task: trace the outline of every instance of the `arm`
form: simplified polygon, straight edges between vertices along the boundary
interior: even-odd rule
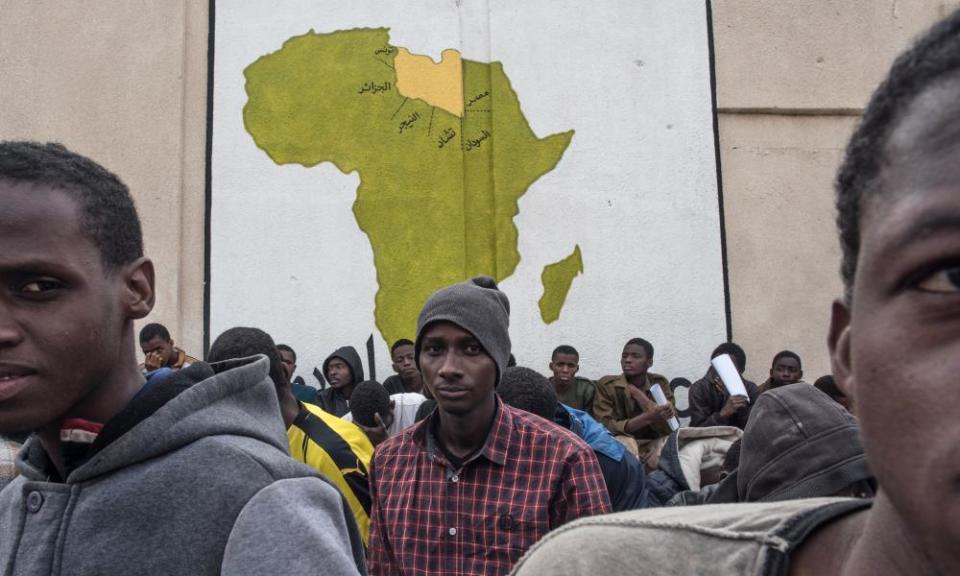
[[[713,412],[711,404],[711,391],[709,390],[710,382],[700,380],[690,388],[689,397],[690,427],[705,427],[727,425],[727,419],[720,416],[719,412]]]
[[[370,574],[374,576],[400,574],[402,573],[393,553],[386,528],[386,522],[380,504],[376,474],[376,466],[377,460],[376,455],[370,467],[369,475],[372,505],[372,514],[370,530],[369,565]]]
[[[608,385],[602,381],[596,384],[593,405],[593,416],[610,431],[614,435],[620,435],[627,434],[624,428],[629,419],[616,420],[615,415],[615,404],[613,396],[614,392],[613,386]]]
[[[560,494],[551,508],[550,529],[554,529],[561,525],[581,517],[610,513],[612,509],[609,496],[599,463],[592,449],[584,445],[576,447],[574,452],[568,457],[560,487]]]
[[[242,509],[235,522],[225,547],[220,574],[236,575],[283,574],[287,576],[315,574],[320,564],[326,574],[347,575],[366,574],[366,569],[362,541],[345,501],[338,491],[324,480],[316,477],[304,477],[276,481],[259,491]]]

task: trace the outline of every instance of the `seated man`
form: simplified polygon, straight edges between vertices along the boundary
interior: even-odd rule
[[[691,385],[688,397],[691,427],[728,426],[735,426],[741,429],[745,428],[753,404],[759,393],[757,385],[747,380],[743,380],[748,396],[731,396],[724,385],[712,364],[704,377]],[[745,370],[746,355],[741,347],[733,343],[725,343],[718,346],[711,355],[711,360],[726,353],[731,357],[741,377]]]
[[[351,346],[346,346],[338,349],[324,360],[322,372],[330,386],[318,392],[316,396],[316,405],[339,418],[350,411],[349,402],[354,387],[365,379],[360,357],[356,349]]]
[[[154,303],[154,266],[144,255],[140,223],[127,187],[105,168],[56,144],[0,142],[0,361],[0,435],[33,432],[16,459],[20,475],[0,491],[0,564],[6,573],[190,575],[314,574],[318,564],[330,573],[355,574],[364,569],[363,546],[342,496],[329,482],[287,455],[285,435],[265,357],[214,366],[198,362],[146,390],[136,357],[134,321],[149,315]],[[315,563],[302,562],[303,550],[310,550]]]
[[[426,399],[422,394],[410,393],[388,394],[384,386],[375,381],[364,381],[355,388],[351,397],[351,412],[343,416],[344,420],[355,423],[365,433],[375,447],[388,438],[397,435],[404,429],[415,423],[417,411]]]
[[[544,538],[516,569],[517,576],[538,575],[605,574],[635,566],[650,574],[711,574],[936,576],[960,573],[960,473],[957,375],[960,371],[960,267],[960,11],[956,11],[916,42],[896,63],[873,97],[851,139],[836,183],[844,294],[834,302],[828,339],[833,375],[839,388],[853,398],[867,459],[880,487],[874,500],[845,498],[800,500],[643,511],[582,521]]]
[[[316,400],[317,390],[310,386],[306,385],[301,377],[294,378],[297,364],[297,356],[295,351],[289,345],[283,344],[277,344],[277,349],[281,359],[283,368],[287,378],[291,385],[291,389],[295,397],[300,401],[315,404]]]
[[[553,375],[550,379],[550,383],[554,386],[559,401],[570,407],[592,413],[595,391],[595,384],[590,380],[576,376],[579,369],[579,354],[576,349],[568,345],[560,345],[553,351],[549,367]]]
[[[778,387],[800,382],[803,375],[802,368],[802,363],[799,355],[789,350],[785,350],[775,354],[769,374],[769,378],[759,387],[759,394]]]
[[[501,403],[494,392],[510,356],[509,302],[490,277],[481,277],[434,292],[425,304],[418,318],[415,348],[424,383],[438,403],[437,409],[425,420],[386,440],[376,451],[370,479],[374,502],[370,548],[370,567],[372,574],[506,574],[523,553],[549,530],[579,517],[609,512],[610,506],[599,466],[591,449],[574,435],[552,423]]]
[[[315,406],[298,401],[293,395],[278,351],[270,335],[256,328],[236,327],[227,330],[214,341],[208,354],[208,361],[217,362],[263,354],[270,360],[270,377],[276,389],[280,407],[279,413],[287,430],[288,445],[292,458],[313,468],[335,484],[345,496],[365,544],[368,540],[370,507],[370,496],[367,472],[373,452],[373,447],[362,432],[357,427],[331,415]]]
[[[822,392],[849,411],[853,412],[853,406],[851,398],[842,392],[837,386],[832,375],[826,375],[817,379],[813,386]]]
[[[172,370],[178,370],[198,361],[197,359],[187,354],[181,349],[175,346],[167,328],[158,323],[149,323],[142,328],[139,335],[140,346],[145,358],[141,368],[144,373],[152,372],[161,368],[168,368]]]
[[[642,466],[635,456],[631,454],[601,425],[588,414],[559,402],[554,388],[546,378],[534,370],[523,367],[513,367],[506,369],[496,393],[505,404],[521,409],[551,421],[574,433],[590,446],[598,460],[614,512],[642,508],[646,506],[645,474]]]
[[[654,350],[652,344],[641,338],[634,338],[627,342],[622,352],[621,365],[623,371],[621,375],[607,376],[598,381],[594,401],[594,416],[643,463],[648,471],[656,469],[660,450],[671,430],[667,421],[675,415],[672,390],[667,379],[661,375],[648,372],[653,362]],[[657,405],[650,391],[653,384],[659,384],[669,402],[663,406]]]
[[[395,342],[391,348],[392,367],[396,374],[390,376],[382,384],[389,394],[412,393],[422,393],[423,389],[422,382],[422,377],[414,359],[414,343],[407,339],[402,339]]]

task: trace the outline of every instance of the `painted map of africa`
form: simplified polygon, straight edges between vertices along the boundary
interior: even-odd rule
[[[500,64],[463,60],[455,49],[443,51],[441,63],[390,44],[388,28],[343,30],[325,34],[309,33],[289,39],[279,51],[261,57],[244,70],[248,100],[243,110],[246,130],[275,163],[311,166],[330,161],[343,173],[358,172],[360,180],[353,211],[357,223],[371,243],[379,287],[376,295],[375,320],[386,342],[411,337],[422,302],[436,289],[482,273],[500,281],[513,274],[520,260],[517,229],[512,219],[518,214],[518,200],[538,178],[554,169],[572,140],[573,130],[538,139],[521,112],[519,100]],[[544,322],[557,320],[574,277],[584,271],[579,247],[574,247],[569,257],[545,267],[540,308]]]

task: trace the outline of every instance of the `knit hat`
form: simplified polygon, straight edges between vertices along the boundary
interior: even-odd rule
[[[508,332],[510,307],[508,297],[499,290],[494,279],[486,276],[482,276],[438,290],[425,303],[418,318],[415,348],[415,357],[418,367],[424,330],[430,324],[440,321],[448,321],[471,333],[479,342],[487,353],[495,362],[497,369],[497,384],[507,366],[511,349],[511,344]]]

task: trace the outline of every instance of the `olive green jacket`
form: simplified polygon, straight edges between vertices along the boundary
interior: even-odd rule
[[[593,413],[596,419],[615,435],[630,435],[624,430],[628,420],[643,413],[643,409],[627,391],[627,380],[623,374],[601,378],[597,383],[593,407]],[[653,384],[660,384],[668,401],[674,406],[673,394],[668,379],[661,375],[648,372],[645,376],[646,381],[642,388],[648,398],[654,402],[650,389]],[[634,432],[632,436],[639,439],[654,439],[669,435],[671,431],[667,422],[659,421]]]

